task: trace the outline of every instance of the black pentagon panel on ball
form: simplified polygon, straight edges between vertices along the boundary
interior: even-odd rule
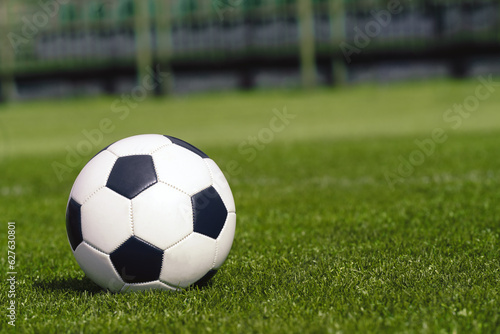
[[[81,205],[71,198],[68,204],[66,214],[66,225],[68,238],[71,246],[74,252],[77,247],[83,240],[81,224]]]
[[[211,186],[194,195],[191,199],[193,208],[194,232],[202,234],[215,239],[218,237],[225,223],[228,213],[226,208],[221,198],[215,189]]]
[[[108,179],[106,186],[112,190],[125,197],[132,199],[146,189],[157,182],[157,178],[152,157],[149,155],[132,155],[118,158],[113,167]]]
[[[125,283],[143,283],[158,280],[161,271],[163,255],[163,251],[162,250],[143,241],[136,237],[132,236],[117,249],[110,254],[111,260],[116,270]]]
[[[175,144],[187,149],[198,155],[202,158],[208,158],[208,155],[207,155],[202,151],[194,146],[178,138],[170,136],[165,135],[165,136]]]

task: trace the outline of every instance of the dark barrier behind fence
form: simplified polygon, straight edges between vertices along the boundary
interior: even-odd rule
[[[342,83],[351,64],[359,64],[388,59],[443,59],[451,64],[452,73],[459,75],[466,71],[466,59],[479,55],[498,54],[500,46],[500,1],[376,0],[107,0],[96,1],[44,0],[35,1],[1,0],[0,5],[0,33],[2,40],[0,47],[0,86],[3,99],[13,98],[20,83],[63,76],[92,79],[104,83],[105,90],[112,92],[118,90],[112,77],[129,74],[141,77],[157,65],[164,71],[226,71],[238,73],[234,85],[248,87],[254,84],[253,70],[259,67],[294,66],[301,69],[299,76],[303,86],[312,86],[318,83]],[[166,83],[161,91],[165,92],[172,88]]]

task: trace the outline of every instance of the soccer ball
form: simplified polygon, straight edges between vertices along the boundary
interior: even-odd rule
[[[125,138],[108,146],[89,161],[77,177],[70,194],[66,212],[66,223],[68,239],[77,262],[87,276],[100,286],[114,292],[154,289],[166,289],[177,290],[208,279],[219,269],[227,257],[233,242],[236,222],[235,205],[229,185],[222,172],[213,160],[197,148],[177,138],[153,134]]]

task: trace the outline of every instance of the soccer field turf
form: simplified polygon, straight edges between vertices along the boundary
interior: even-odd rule
[[[112,98],[42,101],[0,106],[0,211],[1,277],[7,278],[7,222],[15,222],[15,297],[7,298],[10,285],[3,279],[0,289],[2,304],[1,330],[9,329],[7,304],[15,300],[16,331],[58,333],[71,332],[224,333],[259,332],[263,333],[412,332],[499,333],[500,285],[500,154],[500,87],[495,87],[487,99],[474,99],[479,80],[420,82],[381,86],[362,86],[304,92],[257,92],[218,94],[148,100],[129,106]],[[140,133],[160,133],[180,137],[205,151],[226,173],[236,201],[237,231],[229,258],[208,285],[179,292],[107,293],[84,277],[71,252],[65,230],[65,208],[71,186],[81,168],[101,148],[118,139]],[[465,102],[478,101],[468,116],[447,110]]]

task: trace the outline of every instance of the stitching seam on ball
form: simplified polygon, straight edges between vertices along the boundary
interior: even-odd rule
[[[92,248],[101,253],[105,255],[109,256],[109,254],[99,249],[95,246],[91,244],[91,243],[86,240],[84,240],[84,244],[85,243]]]
[[[128,236],[118,244],[114,249],[109,252],[109,255],[115,251],[127,241],[131,236]],[[135,237],[137,236],[132,236]]]
[[[216,244],[214,260],[213,261],[210,269],[213,269],[215,265],[215,264],[217,261],[218,256],[219,244],[218,240],[217,239],[215,240]],[[225,227],[224,225],[224,227],[223,230]],[[222,234],[222,229],[221,232]]]
[[[206,162],[207,158],[203,158],[205,159],[202,159],[206,166],[210,174],[211,181],[211,185],[213,186],[215,185],[215,181],[212,170],[211,169],[207,161]]]
[[[182,289],[178,288],[177,288],[171,285],[171,284],[164,280],[160,279],[159,278],[159,282],[163,283],[164,284],[169,288],[175,291],[179,291]]]
[[[131,200],[129,200],[129,212],[130,220],[132,235],[135,235],[134,227],[134,223],[133,208],[133,204]]]
[[[168,247],[163,251],[165,251],[169,250],[175,247],[181,243],[183,241],[189,237],[193,232],[190,232],[189,234],[182,238],[172,245]]]
[[[167,144],[163,144],[160,146],[149,152],[151,153],[148,154],[152,155],[163,148],[166,147],[173,145],[173,143],[165,143]]]
[[[98,192],[102,189],[106,187],[105,185],[103,186],[101,186],[91,193],[83,202],[84,203],[81,203],[82,206],[91,198]]]
[[[185,191],[171,184],[161,180],[157,181],[160,183],[162,183],[166,185],[183,193],[191,197],[191,195]]]
[[[111,150],[110,150],[109,146],[107,149],[106,147],[106,151],[107,151],[114,155],[118,158],[120,158],[120,156]]]

